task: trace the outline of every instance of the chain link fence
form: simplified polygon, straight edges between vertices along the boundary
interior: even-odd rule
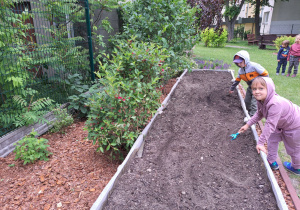
[[[92,37],[92,33],[102,33],[95,29],[95,22],[102,18],[103,13],[100,5],[89,5],[88,0],[71,0],[67,1],[57,0],[32,0],[28,1],[12,0],[1,2],[0,13],[0,137],[16,128],[9,118],[15,116],[19,111],[21,102],[15,100],[16,94],[28,102],[28,109],[30,109],[29,103],[39,99],[48,97],[60,104],[67,102],[67,99],[72,93],[70,88],[66,81],[70,75],[79,74],[83,78],[83,82],[88,83],[94,79],[94,69],[95,63],[93,59],[96,55],[92,52],[98,49]]]

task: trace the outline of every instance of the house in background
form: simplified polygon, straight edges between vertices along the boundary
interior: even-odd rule
[[[274,5],[273,14],[271,20],[270,30],[270,34],[284,35],[289,34],[300,34],[300,0],[296,0],[282,1],[277,0]]]
[[[262,35],[267,34],[271,34],[270,31],[271,22],[273,14],[274,0],[269,0],[269,3],[272,7],[265,6],[261,7],[260,17],[262,18],[261,24],[260,27],[260,34]]]
[[[240,27],[243,25],[244,27],[244,32],[249,31],[252,33],[256,32],[255,31],[254,10],[255,6],[250,4],[251,3],[244,3],[244,4],[237,19],[235,26],[235,28]]]
[[[250,31],[251,34],[255,34],[255,11],[255,6],[250,3],[244,3],[244,4],[239,15],[237,19],[236,27],[241,26],[239,25],[244,25],[244,31]],[[262,6],[260,10],[260,34],[269,34],[270,32],[271,19],[272,17],[273,7],[263,6]],[[274,0],[269,0],[269,4],[274,7]]]
[[[255,11],[255,6],[250,3],[245,2],[242,7],[240,13],[237,18],[234,28],[237,29],[241,27],[244,27],[244,32],[248,31],[252,34],[256,33],[255,32],[255,16],[254,9]],[[223,16],[223,22],[222,24],[223,28],[226,28],[225,19]],[[262,11],[260,14],[260,21],[263,13],[264,14]],[[225,6],[222,11],[223,14],[225,11]],[[275,0],[271,0],[269,1],[273,1]],[[270,22],[270,19],[269,20]]]

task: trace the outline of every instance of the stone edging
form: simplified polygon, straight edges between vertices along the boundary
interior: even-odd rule
[[[33,128],[39,135],[41,135],[48,131],[52,126],[47,123],[36,123],[36,124],[28,126],[24,126],[17,129],[6,134],[0,138],[0,157],[5,157],[14,150],[15,146],[13,145],[27,135],[29,135],[32,131]],[[49,122],[53,121],[55,120],[55,116],[52,111],[43,116]],[[61,108],[66,108],[69,104],[70,103],[66,103],[61,106]]]

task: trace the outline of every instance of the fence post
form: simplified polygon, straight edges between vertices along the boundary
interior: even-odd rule
[[[88,0],[85,0],[85,12],[86,18],[87,30],[88,42],[89,50],[90,60],[91,76],[92,81],[96,80],[95,79],[94,69],[93,54],[92,42],[91,27],[90,20],[89,9],[89,5]]]

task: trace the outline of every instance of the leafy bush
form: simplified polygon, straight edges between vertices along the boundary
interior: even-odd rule
[[[30,77],[30,72],[25,70],[29,67],[28,62],[32,59],[27,53],[23,53],[28,50],[28,42],[26,38],[29,28],[32,28],[28,20],[32,17],[32,14],[27,10],[19,14],[13,12],[14,2],[12,1],[1,1],[0,18],[0,26],[1,30],[0,35],[0,73],[1,77],[0,81],[0,85],[2,100],[9,98],[13,95],[11,89],[14,88],[18,88],[26,86]]]
[[[13,123],[16,127],[33,124],[38,122],[42,123],[47,121],[44,116],[53,104],[53,100],[49,98],[40,98],[35,100],[34,96],[39,92],[30,88],[25,89],[27,90],[23,90],[21,95],[16,95],[12,97],[12,102],[14,109],[8,109],[8,103],[1,106],[1,108],[10,110],[1,116],[0,117],[0,122],[5,126],[9,125]]]
[[[46,150],[49,145],[45,144],[49,141],[48,140],[43,138],[38,139],[34,137],[39,134],[33,129],[32,132],[21,140],[14,144],[16,147],[14,151],[16,153],[15,160],[20,159],[24,161],[24,165],[35,162],[37,160],[43,160],[47,161],[48,160],[48,156],[53,154]]]
[[[195,13],[197,8],[191,8],[186,2],[186,0],[175,0],[171,1],[163,0],[138,0],[134,1],[129,1],[122,5],[121,12],[122,10],[122,20],[123,22],[122,35],[116,37],[116,39],[122,39],[126,40],[133,36],[139,41],[156,43],[169,51],[170,58],[165,59],[174,75],[186,68],[191,69],[191,62],[181,58],[186,56],[186,52],[191,50],[198,40],[198,34],[195,30],[194,26],[195,20]]]
[[[160,104],[159,99],[161,93],[156,89],[160,86],[163,76],[168,73],[168,68],[164,61],[168,56],[166,50],[152,43],[137,42],[135,40],[119,41],[117,47],[113,52],[112,57],[107,56],[109,63],[100,64],[101,71],[97,73],[104,90],[92,96],[89,106],[90,110],[86,124],[86,129],[89,133],[88,138],[99,145],[98,149],[102,152],[112,149],[112,154],[121,150],[129,150],[140,133],[149,120],[156,111]]]
[[[247,34],[251,34],[251,32],[252,31],[248,30],[244,32],[244,38],[243,36],[244,40],[247,40]]]
[[[236,29],[234,29],[234,38],[237,38],[238,37],[242,39],[244,38],[244,27],[245,29],[244,25],[240,25],[239,27],[238,25]]]
[[[50,130],[50,132],[54,133],[59,131],[64,128],[72,124],[74,121],[71,115],[69,115],[66,108],[63,108],[59,107],[55,109],[54,108],[53,112],[56,118],[56,120],[49,123],[49,124],[53,126]]]
[[[89,109],[86,105],[88,102],[90,97],[101,89],[99,84],[97,82],[93,83],[95,84],[87,83],[82,76],[78,74],[75,74],[71,75],[71,73],[65,81],[66,85],[68,85],[73,95],[69,96],[68,99],[70,102],[69,109],[73,109],[78,117],[85,117],[88,113]]]
[[[216,31],[212,28],[211,29],[207,28],[201,33],[201,38],[203,42],[204,42],[206,47],[224,47],[226,43],[228,34],[226,29],[224,29]]]
[[[274,41],[276,49],[279,50],[281,45],[283,44],[281,43],[285,40],[289,40],[290,41],[289,46],[290,46],[295,43],[295,37],[287,36],[281,36],[275,39],[277,40]]]

